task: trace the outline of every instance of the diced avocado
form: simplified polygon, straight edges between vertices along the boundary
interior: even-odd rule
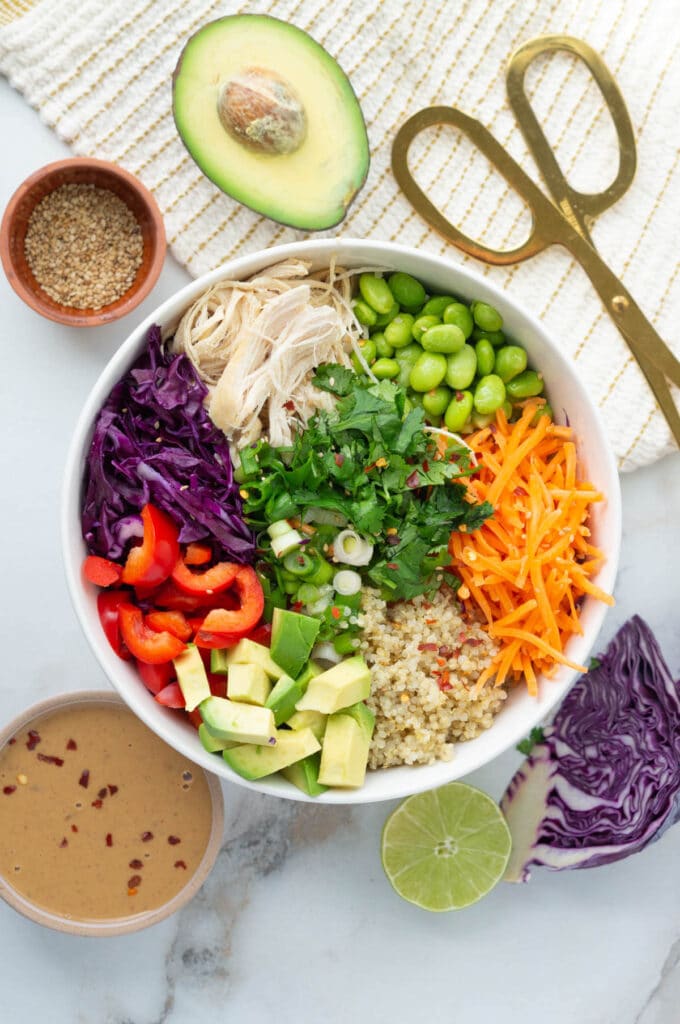
[[[224,698],[211,696],[200,705],[201,714],[204,722],[213,735],[221,739],[235,740],[240,744],[248,743],[273,745],[276,741],[276,731],[273,713],[268,709],[251,705],[237,703]]]
[[[338,714],[344,714],[353,718],[362,729],[370,742],[372,737],[375,725],[375,715],[364,702],[358,702],[339,711]]]
[[[237,664],[229,665],[227,685],[227,693],[230,700],[264,707],[273,685],[262,667],[254,664]]]
[[[296,703],[303,697],[304,689],[299,682],[284,674],[276,683],[268,697],[265,706],[269,708],[274,712],[275,720],[277,726],[285,723],[294,712]]]
[[[212,735],[204,722],[199,725],[198,731],[198,735],[201,742],[206,751],[210,753],[221,752],[229,747],[236,746],[236,742],[229,740],[220,739]]]
[[[285,671],[274,662],[268,648],[249,639],[245,638],[239,641],[237,645],[229,650],[216,652],[223,656],[224,671],[227,671],[229,666],[233,664],[252,664],[259,665],[271,679],[278,679]]]
[[[330,716],[327,723],[320,763],[319,780],[322,785],[344,787],[360,787],[364,782],[369,751],[370,739],[354,717],[347,714],[339,713]]]
[[[242,777],[252,781],[274,773],[320,750],[320,743],[309,729],[296,732],[282,730],[276,733],[276,746],[242,745],[223,751],[223,757],[227,764]]]
[[[186,42],[173,76],[173,111],[177,130],[189,153],[207,177],[234,199],[277,221],[305,230],[324,230],[340,222],[367,175],[369,163],[368,139],[361,109],[347,77],[329,53],[301,29],[271,16],[241,14],[224,17],[206,24]]]
[[[209,683],[199,650],[196,646],[190,644],[185,649],[173,662],[176,671],[178,684],[185,700],[186,711],[192,711],[203,701],[211,695]]]
[[[328,716],[316,711],[297,711],[286,721],[289,728],[297,731],[309,727],[320,742],[323,738]]]
[[[316,752],[282,769],[281,774],[291,783],[308,795],[314,797],[326,791],[328,787],[319,783],[318,777],[321,753]]]
[[[295,678],[299,675],[308,660],[321,626],[320,620],[315,618],[275,607],[272,620],[272,635],[270,653],[275,663],[281,666],[288,675]]]
[[[309,660],[297,679],[297,681],[305,691],[310,680],[321,673],[324,670],[314,660]]]
[[[329,714],[366,699],[370,692],[371,677],[369,669],[361,655],[355,655],[335,665],[312,679],[305,694],[295,707],[299,711],[314,710]]]
[[[226,659],[227,654],[229,653],[228,649],[219,648],[221,649],[212,649],[210,653],[210,671],[214,674],[221,674],[226,675],[228,670],[228,665]]]

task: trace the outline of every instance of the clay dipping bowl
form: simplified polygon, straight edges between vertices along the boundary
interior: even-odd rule
[[[166,240],[162,216],[153,196],[134,176],[112,163],[90,158],[72,158],[49,164],[35,172],[20,185],[8,203],[0,228],[0,255],[5,273],[13,289],[29,307],[50,320],[73,327],[92,327],[112,322],[124,316],[138,306],[149,293],[159,277],[165,256]],[[133,213],[141,229],[143,244],[142,261],[132,285],[118,300],[98,309],[80,309],[59,304],[43,290],[32,273],[25,256],[24,243],[30,217],[37,204],[51,192],[65,184],[86,184],[109,190],[120,198]]]
[[[0,897],[17,911],[32,921],[55,930],[71,934],[95,937],[117,936],[141,930],[162,921],[185,906],[199,890],[213,866],[220,848],[223,833],[224,815],[222,791],[216,776],[194,765],[191,769],[204,777],[208,787],[211,809],[210,831],[203,855],[194,871],[189,873],[184,886],[165,902],[148,910],[130,916],[86,919],[66,915],[33,902],[13,886],[10,878],[0,874]],[[91,706],[96,708],[106,704],[125,709],[125,704],[117,694],[107,691],[80,691],[51,697],[27,709],[0,730],[0,754],[4,751],[11,739],[37,725],[45,716],[54,712]]]

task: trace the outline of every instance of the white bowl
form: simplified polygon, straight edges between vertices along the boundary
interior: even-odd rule
[[[531,363],[543,372],[552,406],[560,423],[567,417],[577,436],[581,470],[608,499],[594,507],[592,514],[593,541],[605,552],[606,562],[594,581],[608,593],[613,589],[619,555],[621,526],[621,500],[617,469],[597,413],[573,366],[548,336],[540,322],[482,276],[450,261],[395,244],[366,240],[323,239],[288,244],[234,260],[191,283],[169,299],[135,329],[107,365],[92,390],[80,415],[67,459],[62,502],[62,543],[69,589],[82,628],[105,673],[132,710],[167,743],[209,771],[253,790],[297,800],[310,799],[278,776],[250,783],[234,773],[218,756],[206,753],[190,723],[157,703],[147,691],[131,665],[119,659],[109,645],[100,624],[96,606],[96,588],[84,582],[80,571],[86,552],[80,528],[80,502],[83,470],[95,419],[110,390],[142,351],[147,330],[152,324],[169,325],[207,287],[221,278],[244,278],[288,256],[311,259],[315,267],[326,266],[333,255],[342,267],[377,265],[409,272],[435,291],[488,302],[501,311],[508,334],[526,347]],[[362,803],[399,798],[453,781],[481,767],[526,736],[564,697],[577,674],[562,665],[553,679],[539,679],[539,697],[531,699],[521,685],[513,690],[492,727],[473,740],[457,745],[453,760],[427,766],[395,768],[369,772],[364,786],[357,790],[330,790],[316,799],[316,803]],[[586,664],[604,618],[606,605],[587,597],[581,611],[582,636],[573,637],[566,648],[569,658]]]

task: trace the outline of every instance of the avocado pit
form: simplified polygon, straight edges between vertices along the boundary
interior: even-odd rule
[[[259,68],[249,68],[230,79],[221,89],[218,101],[218,116],[223,127],[235,140],[255,151],[271,155],[283,155],[295,152],[301,145],[306,134],[307,122],[304,108],[291,86],[274,72]]]

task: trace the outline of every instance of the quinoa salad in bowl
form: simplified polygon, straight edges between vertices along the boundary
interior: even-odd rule
[[[356,802],[401,796],[458,777],[517,741],[559,700],[584,663],[610,598],[618,551],[618,494],[615,471],[596,419],[553,346],[531,335],[536,327],[472,275],[403,248],[376,243],[323,241],[289,246],[241,261],[189,287],[141,327],[108,366],[81,418],[67,473],[64,531],[69,582],[79,616],[105,670],[133,709],[168,742],[227,779],[292,798]],[[75,515],[83,541],[71,536]]]

